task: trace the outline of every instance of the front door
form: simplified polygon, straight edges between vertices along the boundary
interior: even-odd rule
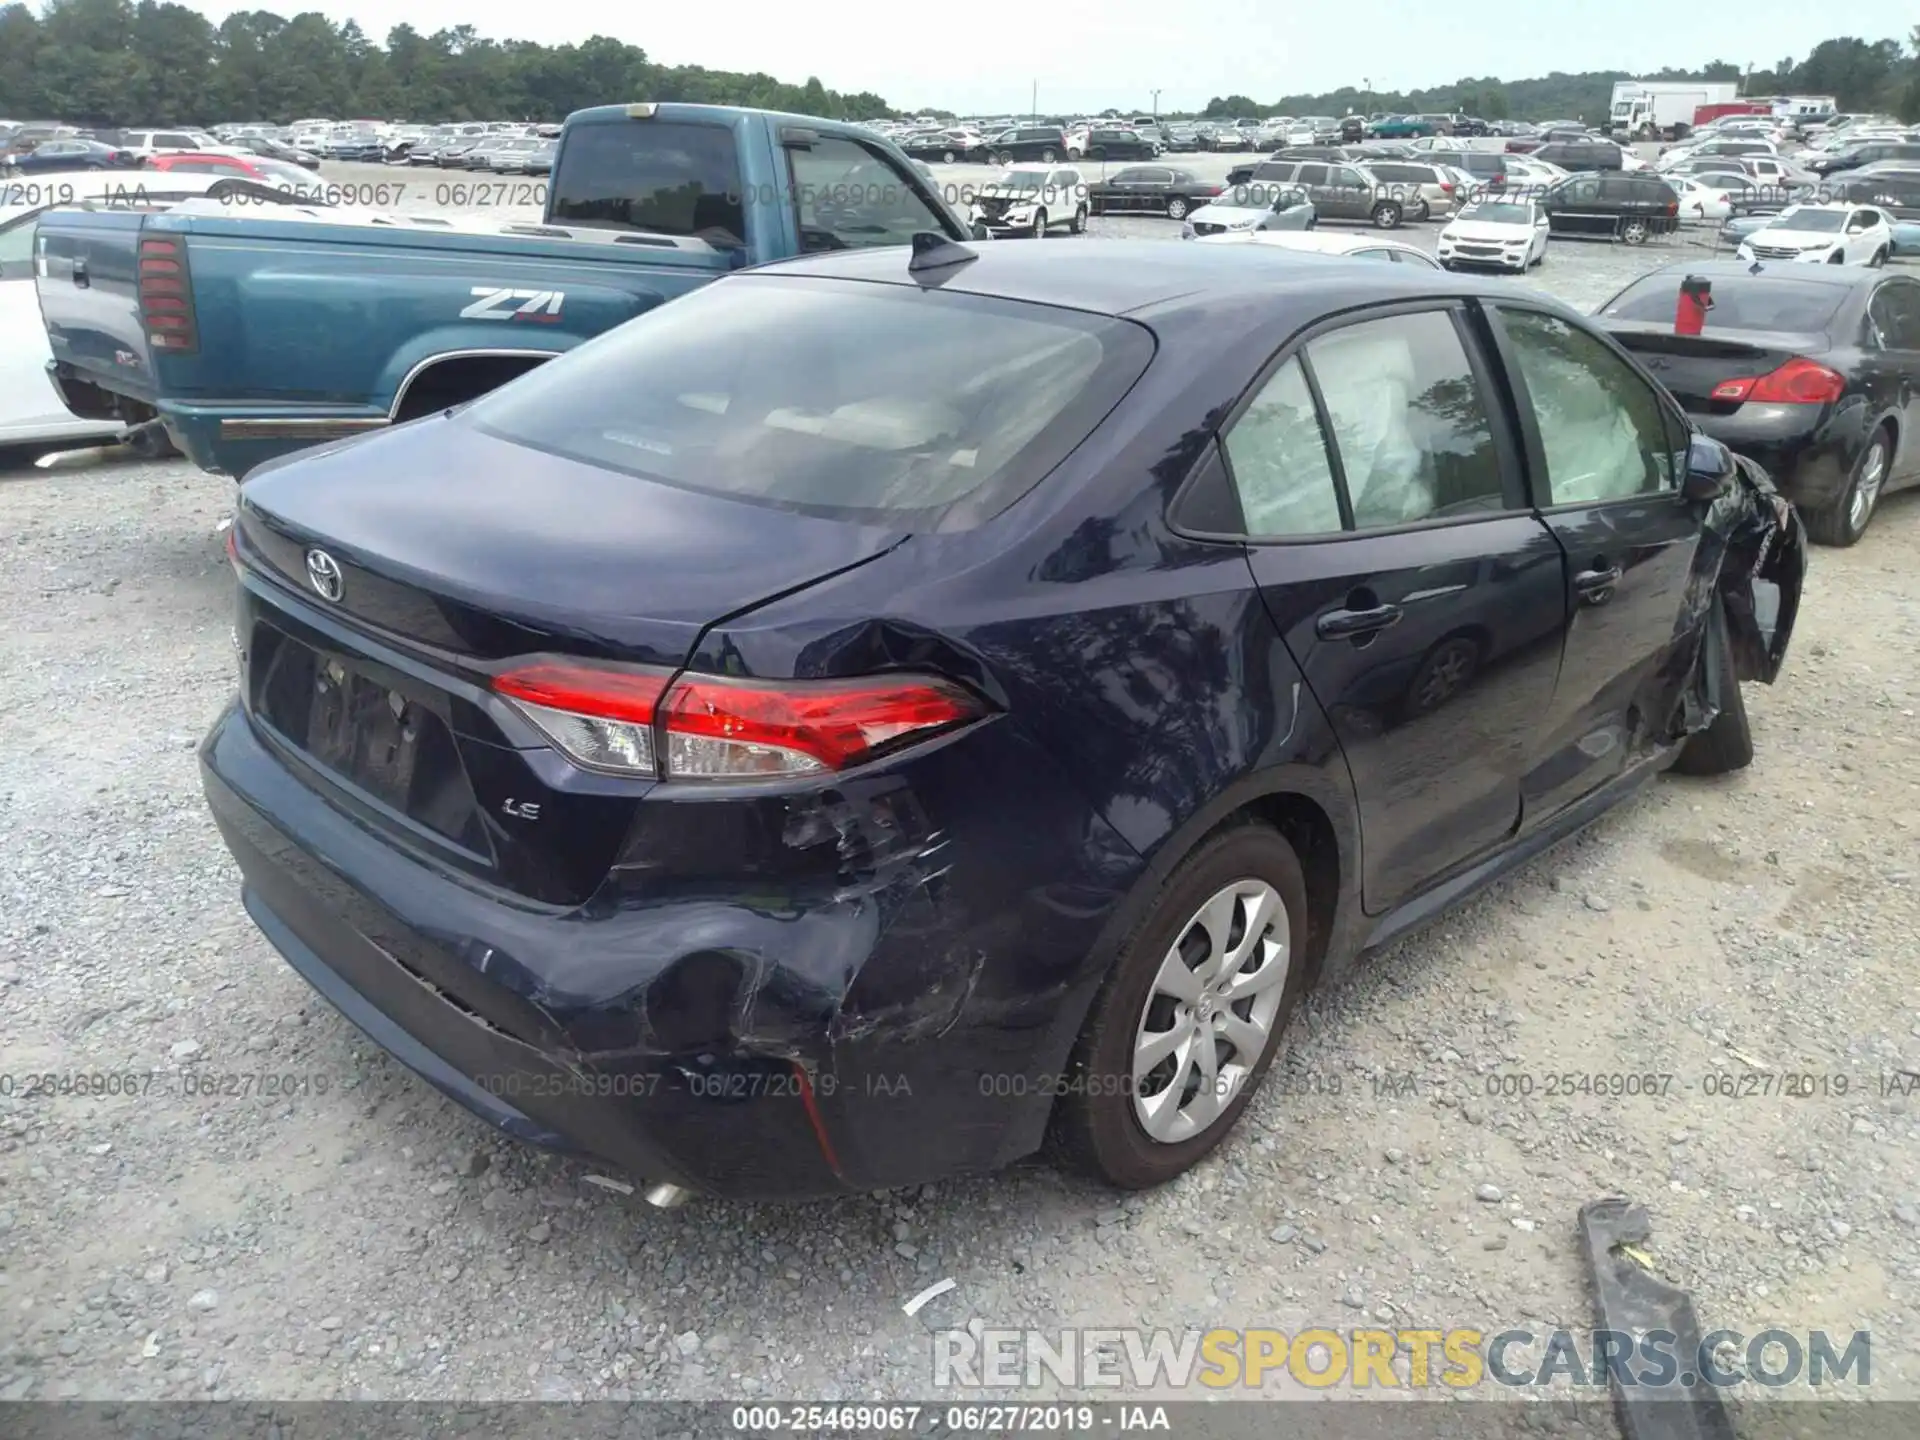
[[[1561,547],[1526,502],[1516,452],[1455,306],[1442,302],[1352,321],[1313,339],[1275,371],[1225,435],[1223,447],[1245,515],[1250,563],[1269,613],[1338,738],[1352,778],[1363,830],[1362,885],[1366,910],[1376,913],[1499,845],[1515,831],[1521,815],[1520,781],[1536,719],[1552,698],[1566,615]]]
[[[1557,686],[1537,728],[1534,754],[1522,785],[1529,826],[1538,824],[1613,778],[1649,752],[1666,729],[1690,671],[1695,628],[1678,633],[1701,529],[1701,506],[1680,497],[1687,429],[1681,415],[1610,346],[1549,313],[1504,300],[1492,310],[1514,388],[1535,502],[1566,554],[1568,622]]]

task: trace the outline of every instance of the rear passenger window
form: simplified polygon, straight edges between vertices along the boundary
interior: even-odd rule
[[[1342,529],[1338,492],[1311,394],[1298,361],[1290,359],[1277,370],[1223,440],[1249,537],[1270,538],[1334,533]]]
[[[1504,508],[1502,481],[1490,423],[1451,313],[1442,310],[1388,317],[1347,327],[1310,342],[1306,352],[1327,408],[1356,528],[1400,525],[1438,517]]]
[[[1500,313],[1544,450],[1551,505],[1624,499],[1664,491],[1674,485],[1674,460],[1664,411],[1654,391],[1602,343],[1555,316],[1521,309],[1503,309]]]

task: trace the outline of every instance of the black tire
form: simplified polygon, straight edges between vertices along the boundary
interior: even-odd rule
[[[1009,151],[1002,150],[993,157],[996,163],[1002,166],[1010,166],[1013,162],[1013,156]]]
[[[1056,151],[1051,147],[1046,147],[1041,152],[1040,159],[1042,163],[1051,164],[1056,160]]]
[[[1402,208],[1398,202],[1387,200],[1378,203],[1374,206],[1371,215],[1372,222],[1377,228],[1389,230],[1400,227],[1402,216]]]
[[[135,431],[127,441],[127,447],[135,456],[143,460],[155,461],[172,457],[180,454],[163,428],[149,427]]]
[[[955,163],[957,158],[956,153],[951,150],[944,150],[941,154],[941,158],[944,163],[951,164]]]
[[[1252,823],[1224,830],[1206,841],[1167,877],[1142,921],[1125,940],[1093,1003],[1070,1062],[1069,1075],[1088,1083],[1068,1085],[1051,1118],[1055,1152],[1073,1166],[1122,1189],[1143,1189],[1167,1182],[1193,1166],[1229,1134],[1284,1044],[1286,1026],[1307,984],[1307,959],[1315,950],[1303,873],[1292,847],[1274,830]],[[1265,881],[1279,893],[1290,929],[1289,968],[1264,1053],[1217,1118],[1187,1140],[1165,1144],[1149,1137],[1134,1114],[1132,1048],[1164,956],[1189,930],[1199,909],[1223,888],[1249,878]]]
[[[1645,244],[1651,233],[1650,227],[1646,221],[1637,219],[1622,220],[1619,229],[1619,238],[1625,245],[1636,246]]]
[[[1802,514],[1809,537],[1816,543],[1841,549],[1855,544],[1867,530],[1877,506],[1891,461],[1892,439],[1883,425],[1873,435],[1856,461],[1847,485],[1840,495],[1826,505],[1802,507]],[[1877,454],[1879,467],[1879,480],[1856,521],[1855,498],[1869,477]]]
[[[1069,233],[1077,236],[1085,233],[1088,215],[1088,206],[1083,202],[1077,208],[1069,226]]]
[[[1046,238],[1048,232],[1049,224],[1047,212],[1043,209],[1038,209],[1035,214],[1032,224],[1031,234],[1033,239],[1040,240]]]
[[[1871,268],[1882,268],[1888,263],[1889,251],[1887,247],[1882,247],[1875,252],[1870,262]]]
[[[1699,660],[1701,667],[1710,667],[1709,695],[1720,707],[1711,725],[1687,738],[1673,767],[1677,773],[1700,776],[1723,774],[1746,768],[1755,757],[1751,729],[1733,659],[1723,607],[1717,600],[1711,610]]]
[[[1183,196],[1173,196],[1166,203],[1166,214],[1168,218],[1176,221],[1183,220],[1189,212],[1189,203]]]
[[[1828,264],[1837,265],[1845,265],[1845,258],[1843,252],[1836,251],[1830,256]]]

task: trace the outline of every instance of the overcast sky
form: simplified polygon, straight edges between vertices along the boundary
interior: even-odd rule
[[[1733,7],[1675,4],[1668,0],[1611,0],[1604,4],[1531,4],[1503,19],[1485,8],[1426,0],[1341,0],[1333,5],[1283,5],[1277,0],[1051,0],[1020,6],[878,0],[832,0],[810,5],[764,0],[654,7],[581,0],[333,0],[319,5],[184,0],[217,21],[235,9],[268,9],[287,16],[315,7],[337,21],[354,19],[377,40],[403,20],[424,33],[467,22],[489,37],[560,44],[602,33],[642,46],[656,62],[768,73],[796,83],[816,74],[829,89],[875,91],[899,106],[937,106],[961,112],[1025,112],[1034,81],[1043,111],[1151,107],[1156,86],[1161,110],[1198,110],[1211,96],[1241,93],[1261,101],[1352,85],[1390,91],[1442,84],[1467,76],[1532,77],[1552,72],[1696,65],[1718,58],[1765,68],[1840,32],[1868,39],[1905,38],[1920,16],[1910,0],[1852,0],[1844,5],[1807,4],[1805,0],[1745,0]]]

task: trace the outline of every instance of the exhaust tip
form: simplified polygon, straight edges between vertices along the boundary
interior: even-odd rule
[[[647,1189],[644,1196],[647,1203],[656,1208],[669,1209],[678,1207],[690,1197],[691,1192],[685,1188],[672,1183],[662,1182]]]

